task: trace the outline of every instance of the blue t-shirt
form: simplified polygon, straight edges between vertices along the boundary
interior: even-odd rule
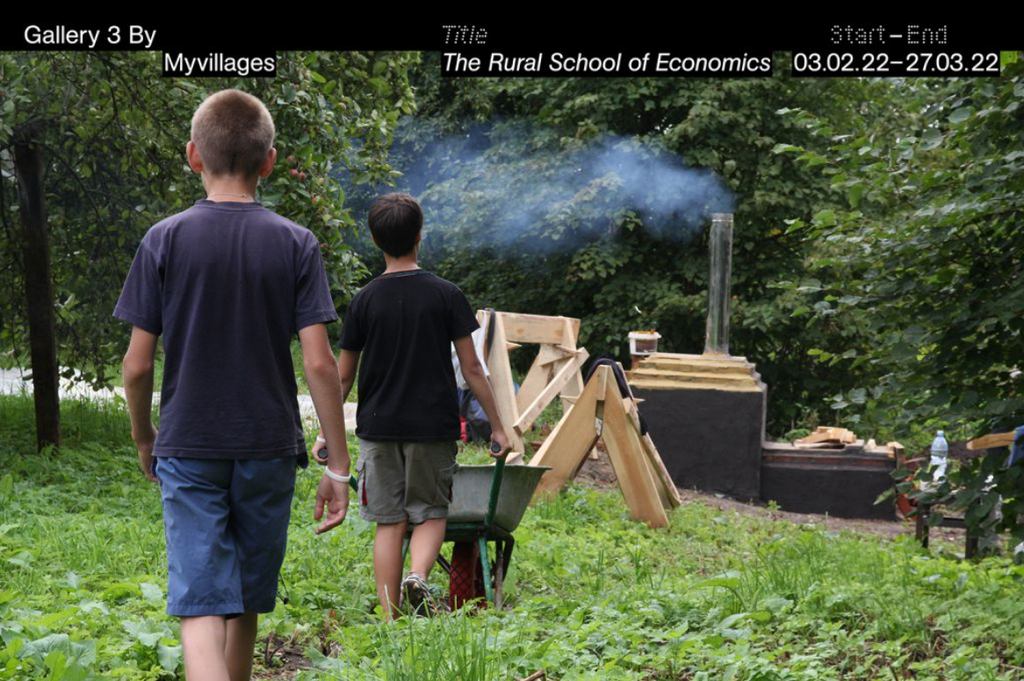
[[[153,455],[226,459],[258,459],[298,455],[305,464],[306,450],[297,399],[297,386],[290,347],[291,339],[305,326],[337,320],[317,240],[312,232],[257,203],[199,200],[191,207],[153,225],[141,241],[113,316],[163,337],[164,359],[159,428]]]

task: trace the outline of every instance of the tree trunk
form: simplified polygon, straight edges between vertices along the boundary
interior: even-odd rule
[[[20,214],[24,238],[24,279],[28,313],[36,424],[37,447],[40,451],[48,444],[61,445],[59,387],[59,369],[56,357],[55,322],[47,225],[43,189],[42,150],[34,141],[30,130],[23,130],[16,134],[14,150]]]

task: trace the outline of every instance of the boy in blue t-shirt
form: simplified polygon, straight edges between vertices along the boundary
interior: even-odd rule
[[[326,504],[327,516],[316,532],[324,532],[343,522],[347,510],[349,458],[345,440],[340,383],[325,324],[337,319],[315,235],[263,206],[254,197],[259,178],[270,175],[276,158],[273,121],[262,101],[246,93],[230,88],[207,97],[194,113],[186,155],[192,170],[201,173],[207,197],[152,226],[141,241],[113,315],[134,325],[123,367],[124,386],[142,473],[160,485],[168,558],[168,614],[180,617],[185,667],[189,681],[250,678],[259,612],[272,612],[285,549],[296,468],[308,464],[289,344],[297,333],[301,341],[305,374],[332,455],[318,489],[314,518],[321,519]],[[165,353],[158,433],[151,420],[154,353],[161,333]]]
[[[360,515],[365,519],[377,523],[374,550],[374,565],[378,596],[386,618],[393,618],[403,598],[415,612],[429,597],[426,581],[443,542],[456,462],[457,445],[461,432],[455,380],[450,351],[453,341],[463,374],[491,422],[495,458],[506,456],[510,446],[495,406],[492,390],[478,359],[471,334],[479,326],[467,300],[458,286],[417,266],[423,219],[421,207],[411,195],[392,192],[376,199],[369,210],[368,223],[374,242],[383,251],[387,270],[359,290],[348,307],[342,331],[338,369],[345,398],[349,393],[359,366],[356,434],[361,442],[358,466]],[[409,524],[414,526],[409,546],[411,570],[402,580],[402,545]],[[313,450],[316,455],[323,446],[318,443]]]

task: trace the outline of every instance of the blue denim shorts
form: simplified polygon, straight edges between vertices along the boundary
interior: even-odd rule
[[[275,605],[279,572],[283,562],[298,458],[292,456],[261,460],[155,457],[154,472],[160,483],[168,560],[168,593],[167,614],[174,616],[222,615],[232,617],[248,612],[271,612]]]

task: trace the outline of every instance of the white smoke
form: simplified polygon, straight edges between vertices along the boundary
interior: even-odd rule
[[[511,246],[544,252],[612,236],[622,225],[635,225],[662,239],[683,240],[695,237],[712,212],[734,212],[733,192],[712,171],[687,167],[679,156],[650,142],[605,133],[586,141],[565,138],[553,129],[517,120],[487,122],[470,127],[464,134],[441,137],[420,147],[429,136],[419,119],[407,119],[399,136],[417,142],[417,149],[397,143],[394,160],[407,159],[398,187],[419,197],[427,215],[428,230],[440,230],[471,245]]]

